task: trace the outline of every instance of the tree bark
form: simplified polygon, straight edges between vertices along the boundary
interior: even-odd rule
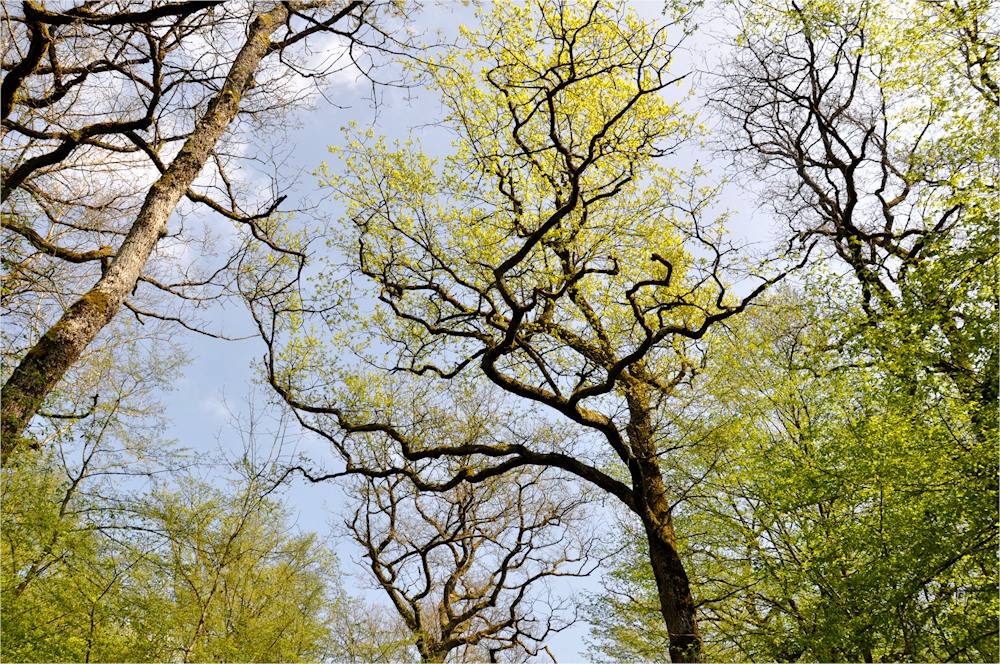
[[[419,650],[422,662],[426,664],[436,664],[445,662],[445,660],[450,650],[446,649],[440,647],[440,644],[429,644],[419,648]]]
[[[253,76],[261,61],[270,51],[272,33],[286,22],[288,15],[287,5],[279,4],[269,11],[258,15],[251,24],[246,41],[233,62],[222,89],[213,98],[175,159],[150,189],[132,227],[106,272],[93,288],[67,309],[57,323],[30,349],[2,388],[0,412],[0,462],[6,464],[12,452],[23,443],[22,434],[42,403],[65,373],[79,358],[84,350],[111,320],[135,286],[176,205],[200,172],[221,137],[238,113],[242,97],[253,86]]]
[[[626,396],[629,407],[629,422],[626,431],[634,457],[630,467],[636,500],[636,506],[647,536],[651,567],[656,582],[661,611],[669,633],[671,662],[702,662],[702,645],[697,623],[694,600],[685,568],[678,552],[670,505],[652,435],[651,407],[646,388],[641,384],[631,384],[627,390]]]
[[[687,575],[677,549],[676,539],[668,505],[653,506],[647,505],[648,514],[659,513],[660,519],[643,519],[649,546],[651,566],[656,583],[661,610],[667,627],[670,641],[670,656],[672,662],[700,662],[702,658],[702,646],[695,613],[695,604]]]

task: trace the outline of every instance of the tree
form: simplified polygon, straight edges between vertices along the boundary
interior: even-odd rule
[[[837,357],[849,386],[860,398],[837,408],[810,407],[833,421],[811,430],[785,426],[787,440],[799,441],[798,463],[781,499],[791,513],[770,524],[738,517],[747,528],[793,527],[793,541],[823,552],[809,573],[798,563],[777,575],[789,595],[807,583],[819,584],[820,602],[813,598],[797,617],[776,604],[773,612],[799,640],[773,646],[784,656],[805,651],[819,658],[996,658],[996,629],[981,617],[995,611],[982,589],[995,583],[996,567],[981,551],[995,548],[998,353],[997,298],[997,107],[995,71],[1000,51],[987,2],[896,3],[787,3],[766,14],[741,6],[740,45],[717,98],[731,124],[732,144],[772,182],[780,183],[771,198],[798,238],[819,237],[848,273],[836,268],[825,279],[822,308],[842,314],[826,344],[841,351]],[[869,555],[868,543],[879,543],[886,550],[859,575],[853,565]],[[870,595],[887,600],[887,606],[871,604],[844,584],[881,588]],[[821,520],[801,513],[795,500],[805,496],[807,509],[822,509]],[[874,528],[871,504],[885,514],[885,531]],[[859,557],[835,555],[831,549],[849,544]],[[852,599],[853,607],[829,599],[834,592]],[[797,632],[804,620],[812,623],[812,636]],[[900,454],[871,453],[876,443]],[[894,475],[910,484],[904,488],[884,479]],[[778,549],[782,561],[797,552]],[[801,458],[815,444],[814,458]]]
[[[296,100],[282,93],[282,79],[289,71],[317,77],[331,70],[324,65],[311,73],[292,52],[312,35],[331,34],[345,43],[348,56],[371,35],[370,46],[378,49],[390,38],[372,24],[381,2],[317,3],[283,3],[234,15],[221,3],[165,2],[139,7],[127,2],[89,3],[54,12],[27,0],[19,14],[4,13],[12,47],[5,53],[2,116],[4,134],[3,199],[10,207],[2,219],[6,234],[5,257],[12,269],[4,292],[41,301],[45,322],[27,326],[2,392],[2,451],[4,462],[20,446],[25,429],[54,387],[124,304],[139,317],[172,315],[152,312],[128,301],[140,284],[186,299],[204,299],[199,289],[225,283],[226,266],[201,277],[162,282],[149,260],[168,232],[168,222],[183,197],[202,204],[245,226],[253,240],[273,251],[305,258],[298,249],[276,245],[266,219],[282,199],[265,204],[262,212],[246,212],[238,199],[239,183],[227,175],[226,135],[241,127],[240,113],[261,122]],[[71,280],[51,279],[61,297],[54,298],[45,283],[53,270],[73,275]],[[203,172],[209,180],[208,194],[193,185]],[[239,263],[239,250],[229,258],[229,264]],[[136,168],[153,173],[136,177]],[[214,189],[226,203],[211,198]]]
[[[950,398],[909,390],[884,366],[844,368],[844,354],[821,350],[849,324],[824,317],[823,299],[803,300],[801,294],[785,293],[737,321],[729,334],[714,337],[704,375],[710,386],[687,423],[692,436],[705,441],[672,473],[686,475],[692,488],[681,508],[689,532],[680,537],[701,592],[708,653],[716,660],[929,661],[992,661],[997,655],[996,493],[983,492],[981,478],[969,470],[991,460],[976,452],[974,423],[968,412]],[[628,552],[611,575],[610,598],[595,596],[599,646],[604,652],[646,654],[656,635],[641,622],[655,596],[648,590],[653,580],[641,557],[642,542],[630,532]],[[629,599],[614,591],[639,589]]]
[[[459,471],[454,481],[482,480],[522,466],[551,466],[579,477],[620,501],[643,522],[673,662],[699,659],[701,650],[694,600],[674,532],[670,489],[664,482],[659,460],[674,448],[661,414],[674,389],[693,374],[699,362],[696,340],[721,321],[740,313],[769,284],[781,278],[733,272],[753,283],[746,298],[734,297],[723,276],[731,254],[709,214],[711,190],[697,186],[698,168],[686,173],[660,164],[698,130],[694,118],[664,96],[683,79],[667,73],[673,51],[667,31],[684,32],[683,7],[670,27],[651,28],[629,11],[612,7],[541,2],[524,9],[502,4],[483,17],[481,29],[462,31],[467,46],[420,69],[446,106],[446,127],[455,134],[455,152],[438,163],[412,142],[394,146],[366,131],[337,153],[348,174],[327,176],[327,182],[348,204],[346,229],[330,231],[337,256],[348,258],[344,272],[331,267],[319,287],[320,303],[252,296],[250,302],[269,350],[267,373],[273,388],[317,432],[382,433],[412,462],[448,456],[475,458],[477,470]],[[447,392],[447,382],[465,379],[490,383],[521,399],[525,409],[538,404],[579,433],[569,446],[551,446],[523,435],[489,444],[434,442],[420,433]],[[379,300],[376,309],[355,318],[361,363],[347,367],[341,358],[351,330],[332,337],[332,350],[323,350],[324,320],[314,327],[304,319],[312,312],[347,311],[355,278]],[[523,414],[516,412],[499,426],[516,427]]]
[[[3,470],[3,519],[2,540],[3,658],[17,661],[149,661],[181,660],[294,661],[323,658],[330,652],[331,618],[343,607],[332,553],[312,535],[292,532],[286,509],[269,495],[275,487],[251,472],[224,491],[182,475],[176,485],[146,493],[100,486],[101,474],[110,474],[121,484],[125,468],[99,468],[91,455],[81,468],[66,467],[56,459],[53,447]]]
[[[201,482],[186,481],[180,488],[154,495],[145,517],[150,529],[158,534],[150,541],[155,547],[151,561],[161,581],[147,585],[146,605],[157,609],[131,621],[139,633],[155,636],[167,626],[162,649],[154,658],[177,657],[184,661],[310,661],[326,656],[330,615],[339,610],[331,551],[317,541],[315,535],[291,533],[287,510],[281,504],[267,498],[267,487],[251,483],[230,496]]]
[[[405,473],[382,478],[365,477],[350,488],[361,498],[355,512],[346,522],[348,531],[362,548],[373,580],[387,595],[410,632],[423,662],[498,660],[500,656],[511,662],[537,654],[547,637],[571,624],[562,606],[546,598],[544,584],[555,577],[585,576],[593,570],[581,529],[579,497],[538,473],[510,473],[486,483],[458,485],[449,491],[419,491]]]
[[[548,469],[515,468],[500,474],[474,457],[446,456],[409,461],[377,431],[364,427],[344,432],[320,429],[303,420],[306,426],[332,443],[346,466],[341,470],[319,474],[299,464],[286,469],[285,477],[297,473],[314,483],[346,479],[348,516],[344,531],[360,545],[373,586],[385,593],[409,637],[388,644],[390,649],[411,646],[423,661],[519,661],[538,654],[548,637],[574,623],[568,601],[553,597],[552,581],[590,575],[602,560],[594,551],[599,536],[585,523],[585,505],[592,497],[575,491],[567,480]],[[420,404],[414,436],[441,446],[463,441],[467,445],[488,445],[520,435],[495,424],[516,419],[501,391],[456,382],[448,385],[448,399],[431,408],[427,402]],[[530,440],[563,447],[569,435],[546,422],[531,420]],[[422,397],[436,401],[441,395],[426,392]],[[378,649],[373,658],[384,659],[384,649]]]
[[[819,238],[849,271],[858,296],[848,304],[858,324],[845,335],[844,344],[858,338],[883,363],[917,385],[945,380],[974,414],[982,444],[995,433],[998,376],[997,301],[998,168],[996,161],[1000,100],[994,78],[1000,54],[988,2],[910,2],[887,5],[865,2],[791,2],[764,11],[740,6],[739,44],[717,92],[718,107],[730,122],[731,146],[769,182],[777,183],[766,193],[799,240]]]
[[[393,610],[379,604],[358,599],[345,597],[344,609],[333,614],[331,624],[331,635],[330,656],[333,661],[357,664],[408,662],[416,661],[417,657],[413,650],[413,638],[407,627]]]

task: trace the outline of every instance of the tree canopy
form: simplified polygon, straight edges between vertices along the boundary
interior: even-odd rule
[[[5,8],[2,98],[3,375],[0,488],[0,648],[4,661],[512,661],[590,657],[596,661],[996,661],[1000,656],[998,435],[1000,204],[1000,24],[986,0],[823,0],[625,3],[551,0],[462,5],[388,1],[233,3],[103,1],[49,6],[28,0]],[[253,366],[258,384],[213,433],[180,426],[191,413],[220,406],[182,392],[169,408],[165,393],[215,350]],[[307,161],[300,138],[331,148],[325,164]],[[253,333],[236,344],[241,319]]]

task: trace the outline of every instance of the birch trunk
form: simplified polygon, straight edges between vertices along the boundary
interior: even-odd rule
[[[51,327],[25,356],[2,388],[0,412],[0,461],[6,465],[11,453],[23,442],[22,434],[49,393],[105,325],[109,323],[135,286],[173,211],[201,170],[221,137],[238,113],[242,97],[253,84],[253,76],[261,61],[270,52],[272,33],[286,22],[288,15],[287,5],[279,4],[268,12],[259,14],[251,24],[246,41],[236,57],[220,92],[211,99],[206,110],[175,159],[151,187],[134,223],[106,272],[93,288],[67,309],[57,323]]]

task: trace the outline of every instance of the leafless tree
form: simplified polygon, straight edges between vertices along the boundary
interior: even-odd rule
[[[359,499],[358,509],[347,522],[348,531],[362,547],[374,582],[385,592],[411,632],[423,661],[511,661],[538,654],[548,636],[575,622],[564,601],[553,603],[545,583],[556,577],[587,575],[597,563],[587,559],[588,548],[581,521],[580,497],[572,494],[567,483],[555,481],[536,471],[507,474],[490,482],[475,484],[462,483],[447,491],[420,491],[405,473],[380,478],[367,477],[351,486]]]
[[[157,291],[199,307],[228,290],[232,269],[252,251],[270,251],[300,264],[305,257],[302,250],[273,240],[274,214],[284,198],[275,191],[267,198],[247,196],[236,167],[237,155],[267,127],[280,126],[297,103],[338,70],[364,75],[371,53],[398,46],[380,25],[402,15],[392,0],[356,0],[344,2],[284,2],[258,7],[252,3],[107,1],[54,9],[27,0],[17,9],[4,3],[5,44],[2,116],[3,150],[4,308],[15,314],[4,355],[6,380],[2,394],[2,452],[4,460],[22,444],[24,431],[53,388],[123,305],[141,320],[155,316],[197,329],[196,317],[149,307],[147,293]],[[203,206],[237,225],[232,252],[203,229],[191,229],[182,200]],[[217,264],[195,270],[177,254],[209,252],[220,245],[224,258]],[[310,60],[309,44],[325,53]]]
[[[590,575],[604,559],[599,532],[588,523],[593,496],[580,492],[571,479],[550,468],[526,466],[499,472],[476,455],[433,454],[418,460],[407,460],[380,428],[360,427],[353,431],[314,430],[334,445],[344,466],[335,472],[318,472],[303,465],[289,465],[281,480],[298,474],[312,482],[345,481],[346,502],[352,515],[345,520],[346,532],[361,546],[374,585],[385,593],[411,636],[410,642],[424,661],[518,661],[541,651],[547,637],[576,622],[575,607],[551,588],[554,581]],[[487,446],[514,440],[519,434],[505,423],[513,416],[501,391],[451,389],[448,395],[422,393],[423,399],[439,402],[439,410],[415,402],[415,438],[447,448],[459,442]],[[542,419],[521,415],[533,441],[564,447],[570,444],[571,432]]]
[[[933,1],[881,6],[864,2],[845,3],[828,11],[805,2],[778,3],[778,11],[764,17],[751,5],[739,6],[741,46],[734,51],[715,90],[716,106],[727,120],[727,146],[742,164],[750,166],[778,215],[787,221],[792,242],[817,242],[848,269],[859,292],[861,330],[880,352],[908,354],[903,363],[944,377],[976,410],[977,428],[985,441],[995,426],[998,361],[996,329],[997,194],[1000,178],[996,155],[1000,100],[995,79],[1000,57],[995,21],[984,2]]]

